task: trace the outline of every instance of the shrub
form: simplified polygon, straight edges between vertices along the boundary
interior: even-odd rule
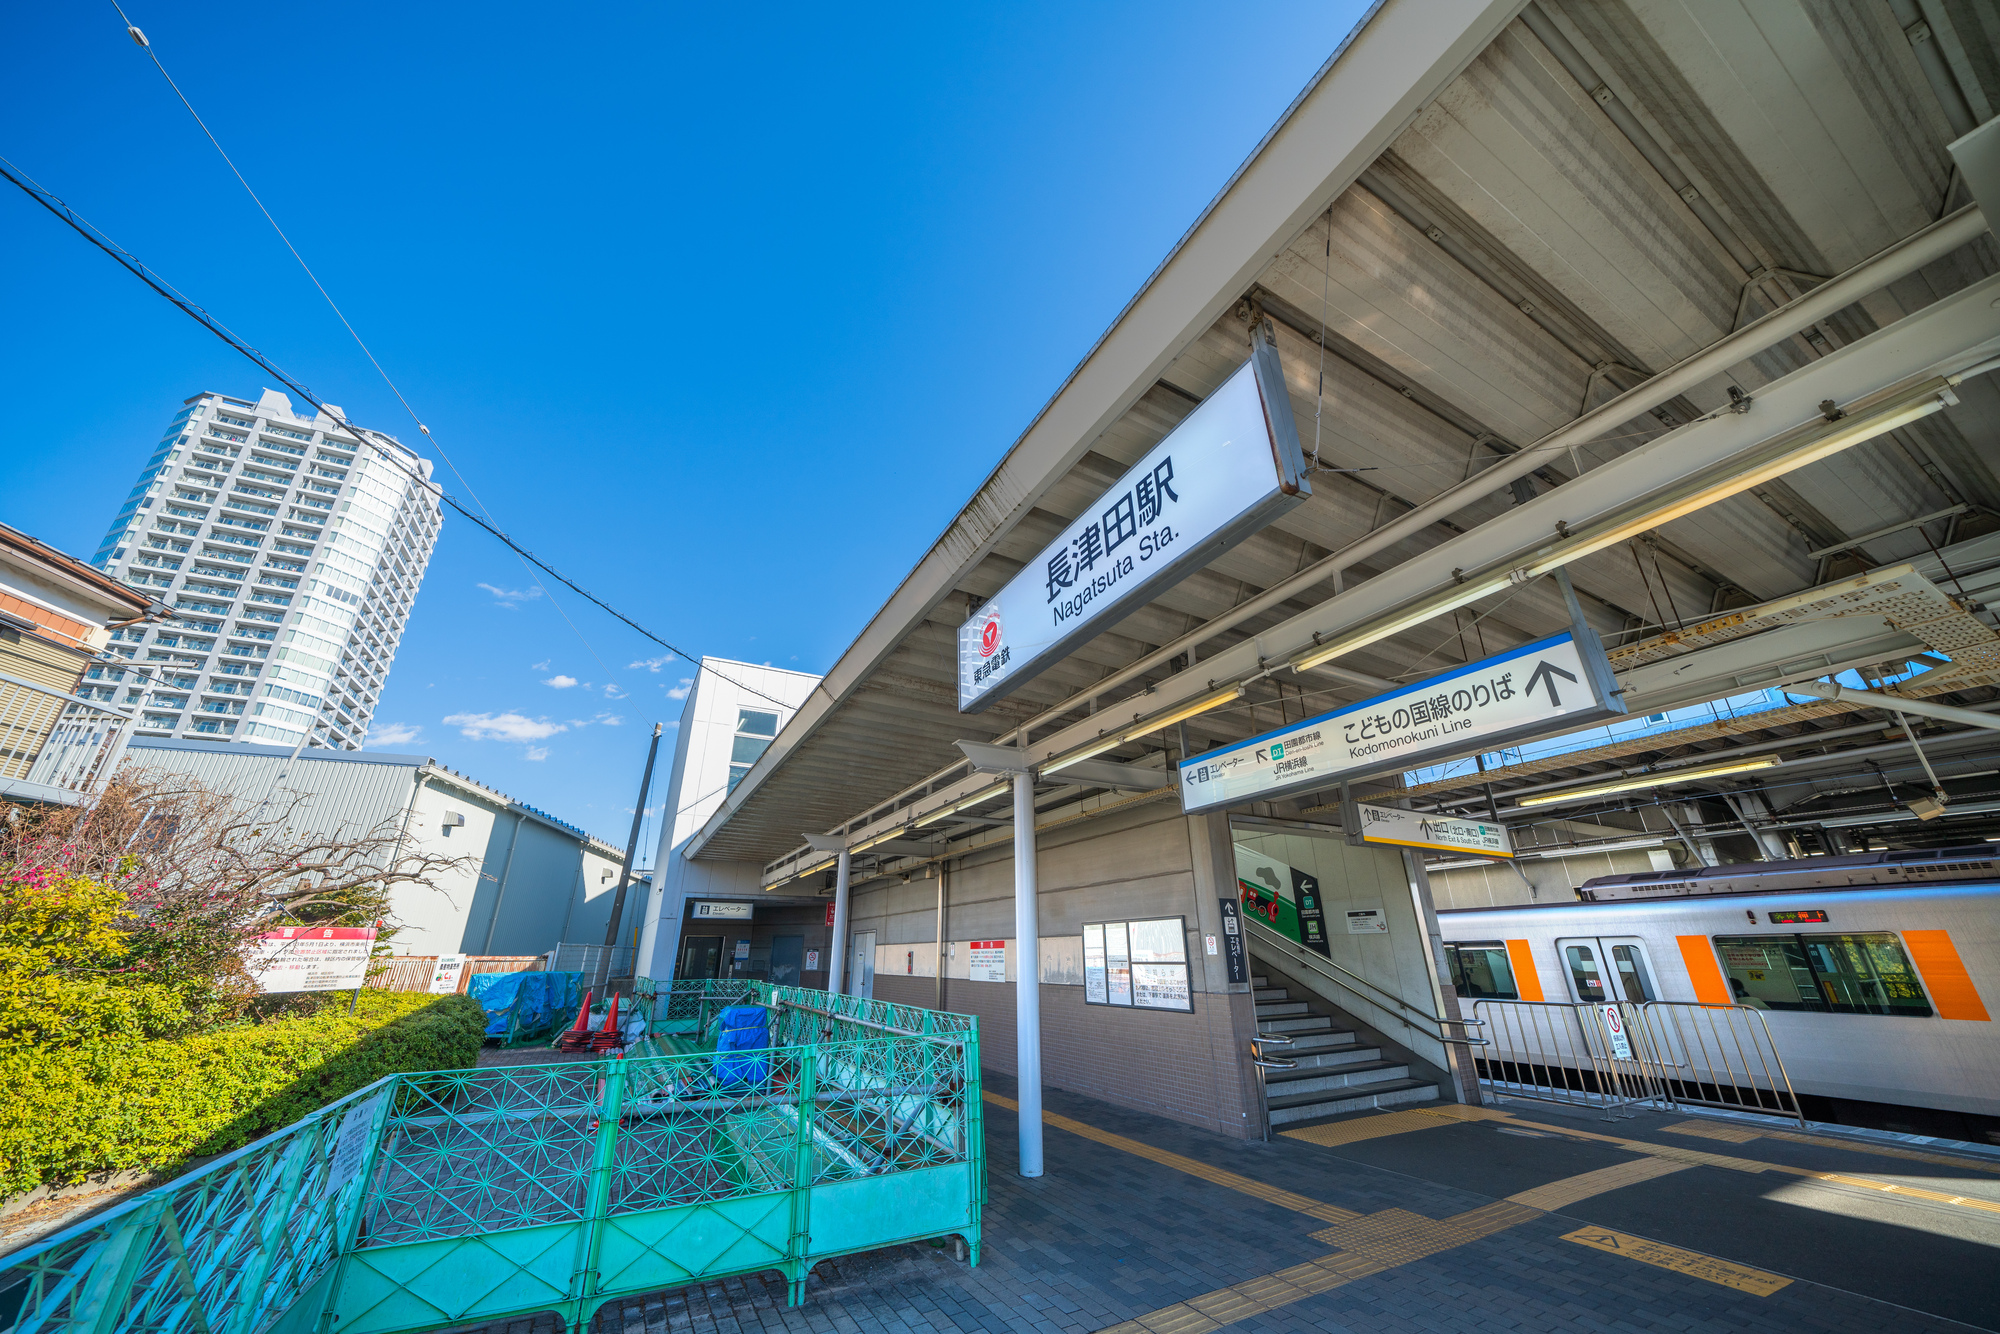
[[[29,1049],[16,1043],[0,1050],[0,1197],[44,1184],[75,1183],[95,1172],[173,1168],[190,1157],[229,1152],[389,1073],[474,1066],[483,1037],[484,1011],[466,996],[363,992],[354,1015],[338,1004],[312,1015],[241,1024],[176,1040],[96,1042],[64,1049]]]

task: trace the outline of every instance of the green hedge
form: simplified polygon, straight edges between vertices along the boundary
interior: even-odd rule
[[[469,997],[365,991],[353,1016],[342,1003],[313,1016],[239,1025],[174,1041],[107,1043],[67,1051],[0,1050],[0,1197],[42,1184],[75,1183],[95,1172],[171,1168],[191,1157],[229,1152],[389,1073],[473,1067],[486,1024],[482,1008]]]

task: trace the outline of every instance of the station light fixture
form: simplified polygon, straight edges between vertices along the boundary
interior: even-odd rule
[[[958,812],[999,796],[1011,790],[1012,782],[1011,778],[977,790],[954,803],[929,813],[917,820],[914,827],[921,828]]]
[[[1740,461],[1736,470],[1714,480],[1690,482],[1639,501],[1639,512],[1612,516],[1543,547],[1514,564],[1467,576],[1454,586],[1294,655],[1287,663],[1294,672],[1306,671],[1508,588],[1524,584],[1572,562],[1934,413],[1945,407],[1951,386],[1960,377],[1939,377],[1866,414],[1808,424],[1810,433],[1801,441],[1793,431],[1774,448]]]
[[[1198,697],[1159,714],[1137,720],[1130,724],[1107,732],[1095,739],[1038,765],[1038,771],[1045,776],[1068,766],[1101,755],[1137,737],[1180,722],[1239,700],[1246,694],[1246,686],[1239,683]]]
[[[1728,763],[1660,771],[1590,786],[1520,798],[1516,804],[1521,807],[1530,807],[1677,783],[1767,768],[1779,764],[1780,760],[1774,756],[1762,756]]]

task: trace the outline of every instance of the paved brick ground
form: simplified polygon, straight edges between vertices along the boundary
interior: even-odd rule
[[[1883,1198],[1880,1193],[1809,1182],[1827,1201],[1773,1205],[1764,1196],[1797,1186],[1798,1177],[1698,1163],[1551,1213],[1499,1210],[1526,1220],[1408,1261],[1366,1258],[1341,1244],[1342,1227],[1054,1127],[1045,1132],[1046,1176],[1032,1183],[1016,1176],[1015,1116],[988,1105],[990,1188],[983,1259],[975,1269],[926,1244],[822,1263],[810,1281],[806,1306],[790,1309],[777,1275],[683,1288],[605,1309],[597,1322],[604,1334],[821,1334],[955,1332],[1082,1334],[1138,1320],[1154,1334],[1205,1334],[1223,1326],[1178,1303],[1249,1313],[1225,1327],[1276,1334],[1471,1330],[1654,1331],[1938,1331],[2000,1325],[2000,1212]],[[1330,1146],[1289,1139],[1249,1145],[1082,1098],[1051,1092],[1048,1111],[1361,1215],[1406,1210],[1417,1234],[1439,1234],[1427,1220],[1493,1219],[1495,1197],[1646,1157],[1644,1151],[1588,1137],[1599,1133],[1772,1162],[1814,1157],[1812,1146],[1782,1141],[1715,1142],[1668,1129],[1686,1116],[1606,1123],[1515,1104],[1509,1111],[1542,1130],[1488,1123],[1454,1125]],[[1756,1295],[1563,1239],[1587,1224],[1601,1224],[1739,1261],[1794,1280],[1770,1295]],[[1988,1191],[2000,1172],[1838,1153],[1825,1170]],[[1289,1302],[1272,1282],[1245,1283],[1281,1271],[1317,1275],[1324,1289]],[[1234,1285],[1276,1295],[1261,1309],[1203,1297]],[[554,1320],[488,1326],[481,1334],[554,1334]],[[1756,1215],[1738,1233],[1728,1222],[1733,1212]],[[988,1090],[1011,1094],[1010,1080],[994,1075]],[[1327,1276],[1347,1260],[1359,1277]],[[1347,1224],[1350,1239],[1378,1224]]]

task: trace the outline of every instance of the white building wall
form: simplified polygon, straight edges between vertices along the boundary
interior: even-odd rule
[[[439,531],[442,511],[428,464],[388,435],[353,429],[328,412],[299,418],[285,395],[267,389],[256,403],[211,393],[189,399],[146,464],[93,561],[107,573],[174,606],[178,618],[158,627],[132,627],[113,636],[112,653],[127,661],[89,669],[82,694],[136,709],[139,734],[253,742],[288,749],[310,735],[311,746],[360,750]]]
[[[662,979],[669,977],[679,948],[679,927],[688,898],[756,894],[761,887],[761,863],[692,862],[680,855],[681,846],[700,829],[728,795],[741,711],[776,714],[780,731],[822,678],[808,674],[722,659],[703,658],[679,722],[659,849],[654,862],[656,890],[649,898],[640,940],[636,975]]]

